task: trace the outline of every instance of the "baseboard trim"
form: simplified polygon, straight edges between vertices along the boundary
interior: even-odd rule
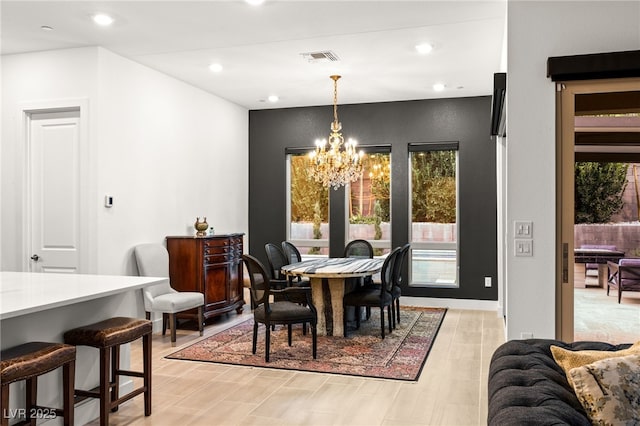
[[[400,300],[401,305],[423,307],[443,307],[455,309],[493,311],[499,312],[499,308],[498,301],[486,300],[462,299],[440,298],[402,296]]]

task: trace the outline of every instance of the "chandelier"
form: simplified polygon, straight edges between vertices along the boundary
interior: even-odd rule
[[[350,138],[346,143],[341,133],[342,126],[338,120],[337,107],[337,80],[342,77],[338,75],[333,75],[329,77],[334,81],[334,87],[333,110],[334,120],[331,124],[331,131],[328,144],[326,139],[318,140],[315,141],[316,149],[309,154],[311,164],[310,171],[310,175],[318,182],[322,183],[323,186],[335,189],[346,184],[357,180],[361,175],[363,167],[361,159],[363,155],[362,151],[358,153],[356,149],[357,142]]]

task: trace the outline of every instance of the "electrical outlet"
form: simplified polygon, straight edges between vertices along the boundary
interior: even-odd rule
[[[488,288],[492,287],[492,278],[490,277],[485,277],[484,280],[484,285],[487,289]]]
[[[521,339],[532,339],[533,337],[533,333],[531,332],[521,332]]]

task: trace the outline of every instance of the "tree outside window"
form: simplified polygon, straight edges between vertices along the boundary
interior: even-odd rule
[[[302,254],[319,254],[328,255],[328,242],[329,234],[328,219],[329,193],[327,188],[323,187],[321,183],[316,182],[309,174],[308,156],[304,155],[289,155],[290,164],[289,171],[290,185],[289,192],[290,202],[289,239],[295,242]]]

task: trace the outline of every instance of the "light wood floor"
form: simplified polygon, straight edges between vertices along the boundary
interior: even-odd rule
[[[171,348],[168,336],[153,335],[153,415],[144,417],[143,398],[139,396],[121,406],[120,410],[110,415],[110,425],[179,425],[184,426],[213,425],[486,425],[487,405],[486,385],[490,358],[496,347],[504,342],[504,324],[495,312],[449,309],[418,382],[405,382],[316,373],[309,373],[163,359],[168,354],[200,339],[198,333],[179,329],[177,347]],[[231,314],[218,324],[206,326],[205,337],[250,317],[251,313],[247,307],[242,315]],[[142,346],[134,343],[132,347],[132,367],[138,369]]]

